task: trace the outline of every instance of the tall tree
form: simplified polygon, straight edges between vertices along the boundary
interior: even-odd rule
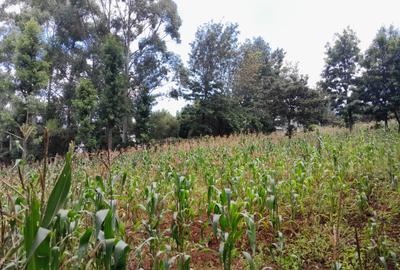
[[[330,95],[331,99],[330,104],[335,113],[343,117],[347,127],[352,130],[354,124],[356,111],[358,102],[357,95],[357,81],[358,65],[360,58],[359,40],[358,39],[355,32],[349,28],[345,28],[341,34],[337,33],[336,38],[333,45],[328,43],[326,46],[326,50],[325,67],[322,73],[321,87]]]
[[[22,95],[26,110],[26,124],[32,124],[32,115],[35,112],[29,112],[28,107],[28,103],[29,97],[32,97],[38,94],[38,91],[46,87],[48,79],[48,63],[43,60],[44,56],[43,44],[40,38],[41,30],[39,25],[33,18],[24,24],[24,28],[20,36],[18,37],[15,56],[15,78],[16,88]]]
[[[86,79],[81,79],[77,88],[75,92],[75,97],[72,102],[74,111],[74,117],[77,124],[77,142],[84,144],[87,150],[91,150],[95,149],[97,144],[94,132],[95,128],[94,118],[98,103],[97,96],[97,92],[94,86],[90,80]]]
[[[299,73],[297,67],[288,66],[283,69],[279,80],[275,81],[265,102],[271,108],[271,112],[277,125],[282,125],[287,127],[286,133],[289,138],[291,138],[297,126],[300,124],[307,128],[312,124],[317,124],[323,111],[324,103],[325,103],[321,93],[308,87],[307,83],[308,77],[300,74]]]
[[[28,140],[33,134],[35,129],[34,122],[34,118],[38,112],[36,111],[38,101],[36,98],[40,90],[46,87],[48,78],[48,63],[42,59],[44,58],[43,44],[40,37],[41,30],[39,25],[33,18],[24,24],[22,31],[17,40],[15,56],[15,87],[21,95],[25,120],[25,121],[20,127],[23,151],[22,158],[26,159],[28,151]]]
[[[201,26],[197,31],[195,39],[191,44],[191,49],[189,63],[185,85],[186,87],[182,93],[183,97],[188,100],[195,100],[197,105],[193,108],[198,114],[196,131],[192,128],[192,134],[203,135],[209,134],[216,135],[221,135],[227,133],[232,132],[229,122],[231,107],[224,107],[224,105],[232,104],[230,98],[232,92],[233,82],[233,76],[237,66],[238,54],[238,26],[235,24],[225,24],[211,22]],[[187,108],[188,112],[194,110]]]
[[[210,22],[200,27],[196,32],[195,39],[191,44],[191,51],[189,57],[189,91],[184,95],[187,99],[202,100],[206,100],[216,94],[225,94],[232,90],[232,80],[235,69],[237,65],[238,55],[238,35],[239,33],[237,24],[226,24]]]
[[[260,37],[251,40],[247,40],[240,48],[240,60],[234,78],[233,97],[237,99],[245,114],[247,119],[246,129],[250,131],[266,132],[273,130],[271,113],[268,107],[263,101],[265,95],[269,95],[269,92],[274,81],[279,80],[279,76],[281,71],[284,54],[283,50],[279,49],[272,50],[270,46]]]
[[[101,50],[101,61],[102,65],[101,67],[103,78],[101,83],[99,111],[101,120],[104,124],[106,130],[107,146],[107,150],[112,150],[113,142],[113,132],[119,123],[121,125],[121,117],[125,114],[127,106],[125,96],[126,98],[126,78],[123,71],[124,65],[124,60],[123,47],[118,38],[112,35],[108,35],[105,40]]]
[[[363,88],[362,97],[367,106],[367,112],[373,115],[376,121],[384,121],[386,129],[388,126],[389,113],[393,111],[400,126],[399,109],[399,101],[400,81],[399,77],[400,59],[400,32],[392,26],[388,28],[382,27],[378,32],[372,43],[365,53],[363,64],[365,71],[363,74]]]
[[[150,140],[150,135],[151,137],[150,130],[151,126],[149,121],[151,114],[151,108],[155,101],[155,97],[152,95],[148,89],[143,89],[137,93],[138,95],[135,99],[135,113],[134,111],[135,119],[135,137],[137,142],[143,144],[148,144]]]
[[[140,91],[147,91],[151,94],[153,90],[160,86],[164,81],[168,79],[168,75],[173,68],[175,62],[175,58],[172,53],[167,50],[166,41],[169,40],[180,42],[180,38],[179,29],[182,23],[177,11],[177,6],[173,0],[99,0],[98,5],[99,15],[93,16],[98,32],[112,33],[117,36],[122,40],[124,55],[124,73],[129,82],[126,86],[126,94],[125,99],[130,102],[136,97],[141,97]],[[137,110],[132,109],[125,112],[122,116],[122,139],[126,144],[128,123],[129,116]],[[139,104],[140,100],[135,102],[132,104]],[[150,107],[145,110],[152,110]],[[141,102],[141,107],[145,104]]]

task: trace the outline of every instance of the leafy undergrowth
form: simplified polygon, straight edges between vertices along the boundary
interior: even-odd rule
[[[399,269],[400,258],[400,135],[395,132],[360,127],[351,134],[344,130],[330,129],[300,135],[290,140],[278,135],[242,135],[220,138],[206,138],[159,146],[146,150],[129,149],[120,153],[100,153],[95,155],[75,154],[70,162],[71,151],[66,161],[58,157],[45,168],[40,164],[25,165],[22,161],[15,167],[2,169],[0,176],[1,191],[0,198],[0,268],[59,269],[275,269]]]

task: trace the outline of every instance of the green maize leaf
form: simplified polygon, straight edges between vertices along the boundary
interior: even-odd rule
[[[190,256],[185,254],[179,254],[177,260],[178,258],[178,264],[177,266],[178,270],[190,270]]]
[[[28,258],[34,242],[34,240],[38,230],[38,225],[40,220],[40,216],[39,209],[40,209],[39,202],[33,194],[32,196],[29,214],[27,214],[25,219],[24,234],[24,242],[25,250],[27,258]],[[32,269],[36,269],[35,263],[34,259],[29,265],[28,263],[28,270]]]
[[[108,209],[103,209],[96,212],[96,214],[95,223],[96,221],[96,238],[97,238],[101,229],[101,227],[108,214],[110,210]]]
[[[111,269],[112,257],[112,252],[114,248],[115,244],[115,239],[113,238],[111,239],[106,239],[105,242],[105,269]]]
[[[44,244],[44,242],[49,235],[51,231],[45,228],[39,227],[34,241],[28,254],[27,261],[29,263],[36,251],[43,242]]]
[[[114,238],[114,232],[113,219],[111,211],[108,211],[108,212],[105,219],[103,224],[104,230],[105,239],[109,239]]]
[[[95,178],[97,186],[98,188],[99,186],[103,193],[104,191],[105,193],[105,188],[103,180],[101,176],[96,176]]]
[[[41,227],[48,228],[53,218],[58,212],[59,210],[65,202],[70,189],[71,183],[71,167],[72,151],[73,147],[71,146],[72,149],[67,153],[64,167],[50,195],[46,206],[46,210],[43,218],[41,223]]]
[[[242,252],[248,263],[250,268],[250,270],[255,270],[255,265],[254,261],[252,257],[248,252],[244,251]]]
[[[212,226],[215,237],[217,237],[218,231],[218,226],[221,215],[217,214],[215,214],[214,213],[213,218]]]
[[[60,248],[56,246],[51,249],[51,259],[50,263],[51,265],[51,270],[56,270],[60,269]]]
[[[50,269],[51,250],[50,245],[50,236],[49,236],[44,239],[44,240],[38,247],[36,251],[34,256],[36,261],[36,265],[38,269],[44,270],[46,269]]]
[[[85,232],[81,237],[79,241],[79,245],[78,256],[79,259],[82,259],[89,245],[89,242],[91,237],[93,233],[93,229],[92,228],[88,228]]]
[[[119,240],[115,246],[114,255],[115,269],[117,270],[126,269],[126,259],[129,248],[128,244],[121,240]]]

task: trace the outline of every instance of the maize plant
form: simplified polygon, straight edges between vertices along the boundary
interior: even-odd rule
[[[266,180],[267,188],[267,193],[266,202],[267,208],[269,211],[269,220],[272,227],[275,233],[277,233],[280,229],[281,220],[281,216],[279,215],[278,200],[278,189],[277,185],[275,181],[272,177],[268,175]]]
[[[220,239],[220,246],[219,251],[221,260],[223,264],[224,270],[231,270],[232,260],[236,250],[235,245],[240,238],[243,233],[242,222],[243,216],[241,212],[242,208],[242,204],[232,200],[232,191],[228,188],[226,188],[221,191],[219,195],[219,200],[215,204],[213,219],[213,229],[215,236]]]
[[[164,217],[165,211],[165,202],[168,194],[162,197],[158,192],[158,187],[156,182],[153,183],[145,188],[145,198],[146,202],[144,205],[140,205],[140,208],[144,210],[147,216],[147,219],[142,221],[146,232],[148,237],[145,241],[146,244],[148,244],[151,258],[151,269],[154,270],[169,269],[170,264],[168,258],[162,258],[162,255],[166,253],[169,249],[168,246],[161,248],[162,242],[163,234],[160,230],[160,223]]]
[[[399,220],[400,135],[395,132],[359,127],[351,133],[337,128],[323,128],[317,133],[298,134],[290,142],[278,134],[243,134],[226,137],[209,137],[170,143],[144,149],[128,149],[124,152],[72,153],[72,147],[64,159],[59,157],[29,164],[23,160],[15,162],[15,166],[0,166],[0,269],[173,269],[270,269],[305,269],[318,267],[322,269],[399,269],[400,248],[398,244]]]
[[[172,236],[175,241],[178,253],[177,258],[177,265],[179,270],[189,270],[190,258],[185,252],[187,237],[188,239],[189,229],[193,214],[190,205],[190,192],[192,188],[191,180],[188,177],[180,176],[176,174],[172,177],[174,177],[174,191],[175,209],[173,215],[173,220],[171,228]]]
[[[250,270],[255,270],[256,268],[255,261],[254,263],[254,258],[256,254],[256,224],[254,220],[254,216],[250,216],[244,213],[243,215],[245,219],[246,225],[246,233],[251,250],[251,254],[245,251],[243,251],[243,255],[244,255],[249,265]]]

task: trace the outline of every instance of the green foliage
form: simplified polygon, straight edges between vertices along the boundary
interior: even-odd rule
[[[358,112],[360,103],[357,91],[358,91],[358,80],[357,75],[359,67],[360,56],[359,41],[354,31],[349,28],[345,28],[341,34],[336,34],[336,38],[334,44],[332,45],[328,43],[326,46],[326,51],[325,66],[322,75],[323,81],[320,82],[321,86],[330,96],[330,104],[333,111],[344,119],[347,127],[351,130],[355,121],[355,114]]]
[[[138,143],[147,144],[150,142],[151,136],[151,125],[150,121],[151,113],[151,108],[155,101],[155,97],[152,95],[148,89],[140,89],[138,96],[135,100],[135,114],[134,112],[135,118],[135,133]]]
[[[373,116],[376,121],[385,121],[385,126],[387,127],[390,112],[394,113],[396,119],[399,124],[399,100],[398,76],[400,64],[398,57],[400,50],[400,34],[398,29],[391,26],[387,28],[382,27],[378,32],[372,43],[365,53],[364,60],[362,64],[365,70],[362,77],[362,97],[367,106],[366,111]],[[399,129],[400,132],[400,124]]]
[[[232,261],[233,257],[236,252],[235,246],[237,242],[243,233],[242,225],[242,221],[243,217],[241,211],[241,203],[236,201],[232,200],[232,191],[228,188],[226,188],[221,191],[219,195],[219,201],[215,202],[213,220],[213,231],[216,236],[221,240],[219,249],[221,261],[223,262],[223,266],[224,270],[230,270],[232,265]]]
[[[97,143],[94,134],[95,124],[94,126],[93,120],[95,116],[94,114],[97,110],[97,103],[98,103],[96,90],[90,80],[85,79],[81,79],[79,84],[75,92],[75,97],[72,101],[74,111],[74,115],[77,123],[78,132],[77,130],[77,143],[83,143],[88,150],[93,150],[96,146]]]
[[[101,58],[103,79],[101,83],[102,88],[100,91],[100,102],[99,107],[100,109],[99,114],[101,121],[106,129],[108,149],[112,150],[112,145],[113,141],[112,134],[115,126],[120,123],[122,117],[125,113],[127,108],[127,96],[126,87],[127,79],[123,72],[124,61],[123,48],[121,43],[116,36],[109,35],[107,36],[101,49]]]
[[[178,262],[177,264],[178,270],[190,270],[189,264],[190,262],[190,257],[185,252],[187,244],[189,233],[189,227],[193,216],[191,207],[190,194],[192,184],[189,178],[175,174],[172,175],[174,182],[174,190],[175,210],[173,214],[173,220],[171,228],[172,237],[175,241],[178,253],[177,258]]]
[[[357,126],[352,134],[340,129],[324,129],[304,135],[300,134],[290,141],[281,135],[234,135],[227,138],[212,137],[163,146],[160,150],[148,149],[123,153],[109,163],[97,157],[86,158],[78,153],[72,170],[70,152],[65,161],[57,160],[49,164],[45,189],[41,189],[42,166],[20,162],[16,168],[4,168],[0,173],[0,182],[5,191],[0,194],[0,244],[10,249],[0,249],[0,268],[58,269],[67,265],[71,268],[125,269],[132,266],[153,269],[200,269],[215,268],[236,269],[246,266],[251,269],[274,266],[284,269],[303,269],[315,264],[328,269],[332,267],[376,269],[396,269],[400,252],[396,237],[399,204],[398,197],[399,190],[393,183],[399,175],[398,161],[400,146],[398,133]],[[206,254],[210,259],[204,260],[196,254]],[[15,178],[19,171],[22,178]],[[52,177],[60,172],[58,179]]]
[[[296,128],[295,123],[300,124],[307,128],[312,124],[316,124],[320,122],[323,109],[325,104],[323,97],[318,91],[310,89],[307,85],[307,77],[299,74],[297,68],[288,66],[282,70],[279,80],[274,83],[268,97],[267,103],[276,122],[281,125],[286,126],[286,133],[290,139],[291,138]]]
[[[39,24],[33,19],[32,19],[25,23],[21,33],[17,40],[15,59],[15,67],[17,82],[17,88],[21,93],[25,99],[32,95],[37,94],[37,91],[45,87],[48,80],[48,63],[43,60],[44,55],[43,46],[40,35],[41,35],[41,30]]]
[[[278,49],[272,50],[269,44],[264,41],[260,36],[252,40],[248,40],[241,46],[238,66],[234,76],[233,97],[239,103],[235,106],[243,108],[240,114],[245,115],[245,130],[253,132],[271,132],[274,128],[271,109],[270,109],[266,101],[270,96],[273,83],[277,81],[282,68],[282,64],[284,57],[284,53],[282,49]]]
[[[177,119],[167,111],[163,110],[159,111],[157,111],[152,113],[149,120],[150,130],[150,134],[152,138],[152,139],[159,140],[170,138],[178,137],[179,127],[179,123]]]

